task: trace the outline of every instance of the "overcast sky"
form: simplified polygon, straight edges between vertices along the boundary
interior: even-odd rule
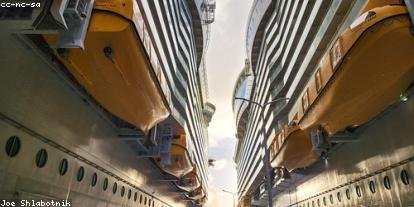
[[[217,160],[215,168],[210,168],[209,187],[209,199],[207,203],[209,207],[232,207],[232,196],[221,191],[223,189],[236,192],[236,176],[235,165],[233,159],[235,143],[235,129],[234,116],[232,110],[232,95],[236,79],[244,66],[245,52],[245,35],[247,19],[253,0],[216,0],[217,4],[216,13],[216,19],[211,28],[211,40],[207,55],[207,61],[209,85],[209,101],[216,105],[217,109],[209,128],[209,136],[210,142],[209,153],[209,157]]]

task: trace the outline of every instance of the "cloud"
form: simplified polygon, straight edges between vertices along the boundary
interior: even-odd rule
[[[228,161],[224,159],[220,159],[222,160],[216,160],[214,164],[214,167],[211,169],[216,170],[221,170],[225,168],[228,164]]]
[[[209,136],[209,157],[217,160],[215,168],[210,168],[209,173],[209,196],[207,204],[208,207],[232,207],[233,198],[230,194],[222,192],[222,188],[233,192],[237,191],[237,179],[235,165],[233,161],[234,150],[236,141],[235,136],[235,127],[234,116],[232,106],[232,98],[235,82],[243,67],[246,56],[245,51],[245,38],[246,26],[250,8],[253,0],[217,0],[216,20],[211,26],[211,37],[206,59],[209,90],[209,101],[216,105],[216,112],[210,125],[208,130]]]
[[[208,190],[209,190],[209,198],[206,204],[207,207],[232,207],[233,205],[233,199],[231,195],[223,192],[222,189],[221,189],[216,186],[210,186]]]

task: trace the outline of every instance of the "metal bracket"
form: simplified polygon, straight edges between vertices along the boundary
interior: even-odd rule
[[[318,129],[312,131],[311,134],[312,147],[312,151],[322,154],[322,153],[327,152],[330,147],[330,144],[322,128],[318,128]]]
[[[89,24],[91,16],[94,3],[95,0],[69,0],[63,14],[68,30],[59,30],[59,39],[54,47],[59,48],[84,48],[84,42]]]
[[[406,3],[407,10],[408,10],[411,22],[411,26],[410,31],[412,34],[413,36],[414,34],[414,0],[404,0],[405,5]]]
[[[354,133],[347,131],[343,131],[345,132],[338,133],[336,134],[332,137],[331,142],[339,143],[343,143],[356,142],[358,140],[356,135]]]

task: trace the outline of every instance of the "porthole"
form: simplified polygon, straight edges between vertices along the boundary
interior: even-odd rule
[[[139,203],[141,204],[143,199],[142,198],[142,193],[140,196]]]
[[[137,199],[137,192],[135,192],[134,195],[134,200],[136,203]]]
[[[77,181],[80,182],[83,180],[84,176],[84,168],[83,167],[79,167],[77,175]]]
[[[103,190],[106,191],[108,187],[108,182],[109,184],[108,178],[105,178],[103,184]]]
[[[131,189],[129,189],[128,192],[128,199],[130,199],[132,194]]]
[[[325,207],[327,205],[326,198],[327,197],[323,197],[323,203]]]
[[[385,188],[389,190],[391,189],[391,182],[389,177],[387,176],[386,175],[383,179],[383,183]]]
[[[347,190],[345,191],[347,199],[350,200],[351,196],[350,194],[350,190],[349,189],[345,189]]]
[[[362,195],[362,190],[360,186],[356,186],[356,193],[358,197],[361,197]]]
[[[118,183],[114,182],[112,191],[114,195],[115,193],[116,195],[117,189],[117,184]]]
[[[370,181],[369,184],[369,188],[371,192],[371,193],[375,193],[376,191],[376,186],[374,181]]]
[[[333,195],[331,193],[330,198],[330,203],[333,204],[334,202]]]
[[[11,157],[15,157],[19,152],[20,151],[21,143],[19,137],[15,136],[12,136],[7,140],[6,144],[5,149],[7,156]]]
[[[406,170],[402,170],[400,174],[400,176],[401,180],[404,185],[408,185],[410,184],[410,180],[408,172]]]
[[[96,186],[98,178],[98,177],[96,173],[93,173],[92,177],[91,184],[92,187]]]
[[[122,186],[121,191],[121,197],[123,197],[125,193],[125,188],[126,187]]]
[[[36,156],[36,166],[39,168],[43,168],[46,164],[48,159],[48,155],[46,150],[44,149],[40,149],[42,150],[39,150]]]
[[[341,192],[337,192],[337,198],[339,202],[341,202],[342,198]]]
[[[68,169],[68,160],[66,159],[62,159],[60,163],[59,162],[59,167],[58,169],[59,173],[61,176],[65,175]]]

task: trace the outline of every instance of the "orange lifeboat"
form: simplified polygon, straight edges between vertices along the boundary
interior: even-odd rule
[[[195,190],[201,186],[201,184],[199,180],[196,172],[196,168],[194,166],[194,170],[180,178],[176,183],[177,187],[181,189],[182,190],[189,192]]]
[[[181,134],[178,138],[174,138],[171,145],[170,157],[171,163],[166,165],[164,165],[159,161],[161,160],[156,160],[158,165],[162,168],[161,169],[170,174],[178,178],[181,178],[193,171],[193,164],[191,160],[188,152],[187,139],[185,134]]]
[[[321,127],[331,136],[346,129],[359,126],[369,121],[399,99],[400,94],[404,93],[414,80],[414,38],[409,29],[411,25],[406,7],[402,6],[383,6],[371,10],[363,14],[337,39],[332,47],[324,57],[313,78],[310,82],[299,104],[298,116],[300,129],[308,132],[317,128]]]
[[[195,201],[195,204],[198,205],[202,206],[206,203],[207,199],[205,196],[204,197],[199,199]]]
[[[238,207],[247,207],[251,206],[249,204],[250,199],[249,196],[245,195],[244,195],[239,202],[237,206]]]
[[[310,136],[310,132],[302,130],[297,126],[290,127],[286,124],[283,129],[274,139],[270,149],[271,157],[271,166],[274,168],[284,167],[290,171],[294,170],[294,169],[306,167],[310,165],[318,159],[320,155],[312,151],[312,142]]]
[[[199,200],[205,197],[205,195],[204,191],[202,187],[200,187],[195,190],[188,193],[187,196],[188,198],[197,201],[195,200]]]
[[[138,8],[134,0],[97,0],[94,7],[84,43],[85,47],[84,49],[73,48],[69,49],[57,49],[54,51],[60,61],[65,65],[68,70],[86,91],[90,94],[108,111],[117,117],[135,126],[147,134],[151,128],[168,117],[170,113],[167,102],[162,91],[159,81],[160,73],[161,69],[151,64],[151,61],[138,34],[138,26],[133,23],[134,14]],[[49,45],[53,45],[56,40],[56,36],[50,35],[45,35],[45,40]]]

